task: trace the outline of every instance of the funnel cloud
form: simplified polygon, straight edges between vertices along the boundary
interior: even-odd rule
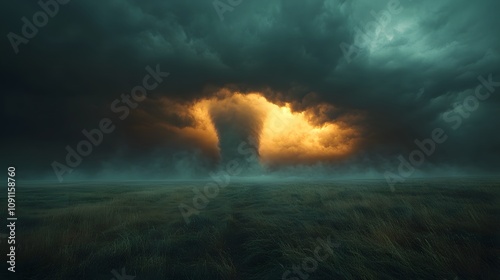
[[[205,178],[234,159],[245,159],[237,147],[250,141],[257,157],[256,161],[248,164],[240,176],[302,176],[335,177],[364,176],[382,178],[387,171],[397,175],[402,158],[411,163],[410,153],[417,150],[426,156],[413,172],[419,176],[467,175],[495,175],[500,168],[499,91],[500,40],[497,34],[499,1],[487,0],[477,3],[463,0],[429,1],[356,1],[326,0],[305,2],[297,0],[244,1],[223,13],[223,21],[211,2],[171,1],[71,1],[59,6],[58,12],[25,43],[12,43],[13,33],[25,39],[24,27],[41,8],[37,3],[11,3],[3,9],[1,30],[4,35],[0,68],[5,121],[1,160],[6,164],[22,166],[27,178],[56,179],[53,162],[66,166],[65,180],[96,179],[158,179]],[[110,109],[110,104],[144,83],[146,67],[156,66],[169,75],[145,94],[126,118]],[[110,120],[101,142],[73,168],[67,164],[68,145],[76,150],[80,141],[90,141],[82,131],[98,128],[103,119]],[[430,138],[436,129],[442,129],[447,138],[428,155],[415,144]]]

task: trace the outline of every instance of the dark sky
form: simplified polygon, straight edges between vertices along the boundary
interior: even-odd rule
[[[33,24],[33,16],[43,9],[36,1],[11,1],[1,9],[1,77],[4,122],[1,151],[2,165],[14,164],[25,178],[57,179],[51,165],[54,161],[65,163],[66,145],[74,147],[83,139],[82,130],[97,128],[101,119],[109,118],[116,127],[66,178],[167,178],[207,174],[221,163],[216,151],[208,151],[195,142],[186,142],[172,133],[163,131],[156,125],[159,121],[174,127],[190,126],[190,121],[175,113],[160,112],[158,108],[167,100],[182,110],[183,105],[214,96],[222,87],[245,93],[259,91],[274,103],[290,102],[297,111],[313,108],[319,104],[330,104],[336,108],[328,117],[332,121],[345,119],[357,112],[364,117],[349,124],[361,127],[361,144],[351,156],[340,159],[261,169],[267,173],[285,174],[285,170],[311,173],[328,170],[327,174],[380,174],[381,179],[385,171],[397,172],[399,154],[406,158],[417,148],[413,140],[429,138],[435,128],[443,128],[447,137],[419,168],[423,174],[444,175],[455,173],[466,175],[497,174],[500,167],[500,85],[500,67],[500,2],[496,0],[467,1],[463,0],[404,0],[398,1],[376,0],[351,1],[341,0],[257,0],[225,1],[173,0],[124,1],[73,0],[61,5],[33,35],[23,31],[24,17]],[[170,73],[123,122],[110,108],[113,101],[142,82],[148,67]],[[231,133],[235,126],[229,125],[218,132],[222,135]],[[38,24],[45,18],[38,13]],[[226,147],[220,146],[223,155]]]

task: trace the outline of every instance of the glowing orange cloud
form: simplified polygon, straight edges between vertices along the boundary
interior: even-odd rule
[[[134,117],[131,121],[131,125],[132,133],[128,136],[143,146],[153,146],[164,145],[183,149],[188,148],[195,148],[201,152],[204,156],[218,160],[220,154],[218,136],[215,128],[211,120],[209,109],[204,102],[198,102],[194,104],[189,104],[177,102],[167,99],[150,101],[143,107],[133,111]]]
[[[235,93],[223,89],[214,97],[202,99],[190,104],[177,104],[168,100],[163,100],[165,113],[176,115],[176,119],[186,120],[187,125],[180,127],[174,124],[162,123],[161,126],[184,141],[195,143],[210,154],[217,150],[220,156],[220,140],[221,126],[216,124],[232,122],[237,123],[229,129],[241,130],[256,139],[259,145],[258,150],[261,162],[268,165],[309,163],[334,160],[348,156],[355,152],[360,138],[360,132],[358,128],[344,121],[330,120],[325,113],[331,106],[324,103],[300,112],[293,111],[290,103],[278,105],[268,101],[261,93],[251,93],[247,94]]]
[[[261,133],[259,151],[261,156],[261,160],[266,163],[304,163],[327,160],[331,160],[351,154],[356,146],[359,135],[358,131],[354,128],[332,122],[315,125],[311,115],[307,111],[301,112],[292,112],[290,104],[280,107],[271,103],[267,103],[267,115]]]

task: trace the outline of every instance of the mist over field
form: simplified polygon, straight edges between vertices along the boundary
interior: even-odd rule
[[[1,216],[7,224],[0,226],[0,279],[45,280],[90,279],[135,280],[150,279],[195,280],[416,279],[498,279],[500,265],[499,206],[500,168],[500,39],[498,35],[500,0],[425,0],[208,0],[44,0],[36,1],[11,1],[0,8],[0,77],[3,124],[0,142],[0,162],[6,173],[0,199]]]
[[[211,181],[85,182],[53,184],[42,181],[25,183],[18,187],[19,224],[16,229],[18,242],[16,274],[4,274],[9,279],[115,279],[346,279],[495,279],[499,272],[498,206],[500,197],[498,180],[448,179],[408,180],[391,193],[384,180],[322,180],[284,181],[260,180],[234,181],[215,192],[213,188],[205,189]],[[0,260],[6,261],[7,257],[2,253]],[[0,198],[5,201],[3,192]]]
[[[499,40],[496,34],[498,1],[384,1],[261,1],[205,2],[152,0],[147,2],[129,1],[48,1],[10,4],[3,9],[1,31],[7,36],[2,40],[1,77],[6,123],[1,160],[6,164],[22,164],[25,178],[57,180],[124,178],[145,178],[208,177],[208,173],[221,169],[229,161],[248,156],[237,152],[239,145],[253,137],[263,174],[312,173],[319,169],[335,176],[377,174],[383,179],[385,171],[396,173],[402,155],[408,162],[412,151],[421,150],[425,158],[417,168],[420,176],[445,174],[494,175],[499,171],[500,136],[496,119],[499,112]],[[435,129],[443,129],[434,150],[424,141],[431,138]],[[67,159],[70,150],[80,155],[83,160]],[[45,22],[38,11],[52,11]],[[92,140],[91,147],[81,146],[78,153],[79,142]],[[416,144],[417,140],[428,146],[426,151]],[[103,134],[101,140],[95,129]]]

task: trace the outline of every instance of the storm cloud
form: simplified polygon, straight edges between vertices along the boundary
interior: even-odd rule
[[[206,175],[227,158],[237,157],[235,145],[262,130],[261,120],[251,117],[256,109],[250,104],[239,107],[220,108],[210,116],[220,140],[217,144],[206,135],[194,136],[182,128],[199,127],[200,123],[188,109],[225,91],[247,94],[258,92],[272,103],[282,106],[288,103],[293,112],[313,112],[329,106],[331,110],[318,112],[313,121],[339,123],[358,128],[360,140],[355,152],[338,159],[314,162],[317,170],[378,174],[398,167],[398,155],[406,157],[417,148],[415,141],[431,138],[433,129],[442,128],[447,134],[446,142],[439,144],[420,169],[431,173],[466,170],[469,175],[498,172],[500,165],[499,87],[500,73],[499,1],[485,0],[474,2],[462,0],[429,1],[391,0],[352,1],[340,0],[301,1],[297,0],[244,0],[235,6],[232,1],[220,0],[230,7],[221,18],[214,1],[179,0],[119,1],[72,1],[58,5],[58,12],[25,43],[12,44],[12,33],[23,38],[23,17],[32,22],[34,14],[44,9],[36,2],[13,2],[3,8],[0,28],[4,36],[0,68],[5,125],[2,140],[2,162],[15,165],[28,178],[55,178],[51,165],[53,161],[64,162],[67,144],[74,147],[83,139],[82,130],[97,128],[102,118],[110,118],[116,126],[72,174],[73,178],[104,177],[108,174],[116,174],[122,178],[176,178],[180,176]],[[122,122],[110,108],[111,103],[142,83],[147,66],[171,73]],[[274,166],[267,171],[281,174],[287,170],[294,174],[300,169],[309,174],[312,167],[289,164],[277,171]],[[483,100],[469,98],[470,106],[463,103],[482,84],[481,94],[491,93]]]

